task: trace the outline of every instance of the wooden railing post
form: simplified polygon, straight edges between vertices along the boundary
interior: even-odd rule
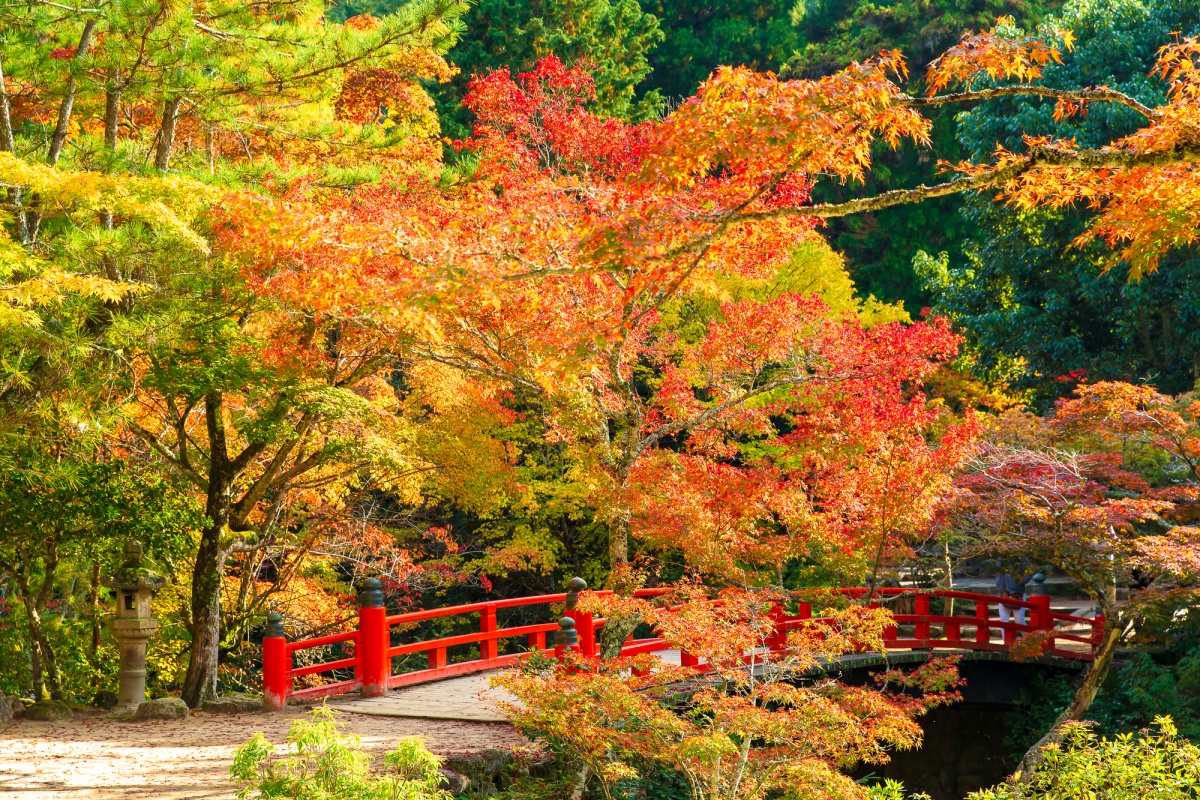
[[[575,628],[581,654],[588,657],[594,657],[597,653],[596,636],[593,615],[589,612],[585,612],[576,608],[579,593],[587,588],[586,582],[580,577],[576,576],[569,581],[567,585],[568,591],[566,601],[566,609],[565,616],[569,617],[575,621]]]
[[[1034,618],[1030,622],[1036,630],[1053,632],[1055,629],[1048,591],[1045,584],[1045,576],[1041,573],[1037,573],[1033,577],[1029,586],[1029,599],[1034,605]],[[1044,653],[1049,653],[1054,647],[1054,638],[1053,634],[1044,641],[1042,648]]]
[[[765,639],[765,643],[771,652],[781,652],[787,648],[787,631],[785,627],[787,616],[781,604],[777,603],[771,605],[768,615],[772,624],[772,633]]]
[[[480,632],[486,634],[496,632],[497,628],[496,607],[494,603],[489,603],[480,613]],[[498,657],[498,642],[494,637],[480,641],[480,656],[482,660],[494,659]]]
[[[447,666],[447,648],[443,647],[437,647],[428,651],[428,669],[437,669]]]
[[[882,638],[885,646],[889,646],[895,643],[898,638],[898,629],[894,619],[896,606],[900,595],[896,594],[889,594],[887,595],[881,595],[882,599],[880,602],[869,604],[869,607],[879,608],[880,607],[885,608],[893,617],[892,623],[885,627],[882,632]]]
[[[990,602],[985,600],[977,600],[975,617],[977,621],[976,628],[976,638],[975,640],[977,644],[986,644],[990,642],[991,636],[990,626],[987,624],[990,618]]]
[[[962,640],[961,633],[961,625],[954,613],[954,598],[952,595],[942,594],[943,604],[943,616],[955,620],[945,622],[945,639],[952,644],[961,644]]]
[[[917,594],[915,598],[915,613],[918,617],[918,621],[916,622],[914,635],[915,639],[922,641],[928,641],[930,637],[930,624],[928,620],[930,613],[930,598],[928,594],[923,592]]]
[[[291,685],[290,674],[291,662],[281,615],[277,613],[269,613],[263,641],[263,708],[267,711],[279,711],[286,707]]]
[[[359,619],[356,652],[358,679],[361,684],[361,693],[363,697],[381,696],[387,693],[390,676],[390,658],[387,653],[390,646],[389,627],[384,606],[381,585],[377,579],[372,578],[365,581],[359,591]]]

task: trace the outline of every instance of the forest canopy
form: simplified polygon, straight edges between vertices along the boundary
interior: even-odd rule
[[[603,790],[656,764],[730,799],[833,785],[846,798],[866,791],[839,771],[920,744],[919,716],[958,698],[954,663],[933,662],[880,688],[796,685],[796,670],[883,642],[890,618],[871,598],[887,581],[948,590],[962,571],[1049,570],[1098,610],[1093,662],[1022,765],[1029,777],[1062,742],[1101,747],[1078,731],[1125,647],[1151,646],[1196,659],[1200,475],[1196,276],[1200,135],[1200,11],[1179,1],[713,3],[559,0],[202,3],[108,2],[85,8],[41,0],[0,8],[0,640],[0,690],[40,698],[89,700],[112,688],[116,647],[105,627],[108,576],[136,537],[168,580],[154,602],[164,627],[150,647],[151,687],[197,706],[224,691],[260,691],[261,645],[269,612],[293,638],[351,630],[355,587],[374,576],[392,612],[556,591],[573,575],[612,591],[582,601],[607,622],[594,664],[511,673],[502,682],[525,703],[512,714],[567,749]],[[687,719],[651,699],[675,672],[620,660],[625,637],[642,625],[706,662],[733,691],[704,690]],[[863,601],[829,606],[836,624],[815,638],[771,632],[771,616],[811,591],[863,587]],[[562,704],[589,704],[600,720],[634,714],[654,738],[568,717]],[[744,669],[766,635],[790,653],[774,673]],[[663,591],[657,605],[633,594],[647,585]]]

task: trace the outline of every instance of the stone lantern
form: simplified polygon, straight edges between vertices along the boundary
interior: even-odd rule
[[[145,701],[147,640],[158,629],[158,622],[150,615],[150,602],[153,591],[165,585],[165,578],[151,571],[143,560],[143,545],[135,540],[128,540],[124,547],[124,562],[115,573],[104,580],[104,585],[116,591],[116,617],[109,621],[109,626],[120,647],[118,704],[113,713],[129,713]]]

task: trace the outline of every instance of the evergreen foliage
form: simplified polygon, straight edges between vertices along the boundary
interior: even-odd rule
[[[1002,207],[981,196],[967,201],[962,214],[968,236],[961,255],[917,256],[914,265],[938,313],[947,314],[966,335],[966,353],[977,375],[991,383],[1008,386],[1042,408],[1069,390],[1077,380],[1150,380],[1169,393],[1187,391],[1200,376],[1200,253],[1190,246],[1168,255],[1166,268],[1135,281],[1126,281],[1125,268],[1106,269],[1108,250],[1103,244],[1073,245],[1092,215],[1085,207],[1023,211]],[[1165,85],[1148,77],[1157,54],[1155,42],[1200,32],[1200,7],[1187,0],[1071,0],[1055,19],[1078,37],[1074,51],[1046,70],[1045,85],[1069,90],[1101,85],[1124,91],[1152,105],[1165,99]],[[972,157],[987,155],[998,143],[1020,150],[1022,136],[1055,133],[1088,146],[1131,132],[1142,122],[1133,110],[1123,107],[1094,107],[1085,116],[1055,125],[1052,102],[1000,98],[959,116],[960,135]]]

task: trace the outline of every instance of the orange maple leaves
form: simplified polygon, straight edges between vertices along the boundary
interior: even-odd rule
[[[621,659],[582,659],[570,653],[565,668],[534,663],[492,679],[521,702],[504,704],[516,724],[565,748],[606,786],[656,764],[681,773],[702,796],[730,800],[768,796],[775,792],[841,798],[863,798],[866,791],[840,771],[857,763],[886,763],[890,747],[915,747],[922,735],[916,718],[929,709],[954,699],[959,680],[953,666],[940,662],[910,673],[890,672],[881,680],[892,688],[914,687],[923,694],[848,685],[807,672],[845,653],[881,646],[883,631],[891,623],[887,611],[857,607],[826,610],[808,626],[785,636],[789,650],[767,656],[768,644],[786,635],[778,627],[778,604],[789,598],[756,591],[728,590],[713,597],[697,587],[685,586],[659,604],[610,596],[583,596],[580,606],[613,618],[634,612],[642,614],[666,642],[701,660],[712,679],[706,680],[690,667],[674,666],[650,655]]]
[[[965,36],[959,43],[931,62],[926,75],[928,94],[933,96],[957,82],[969,86],[976,80],[985,77],[992,81],[1012,79],[1022,82],[1030,82],[1043,77],[1042,68],[1050,63],[1062,63],[1062,51],[1045,34],[1021,36],[1015,28],[1015,20],[1011,17],[1001,17],[993,30]],[[1051,35],[1061,40],[1063,47],[1069,50],[1073,48],[1073,35],[1067,30],[1054,30]]]

